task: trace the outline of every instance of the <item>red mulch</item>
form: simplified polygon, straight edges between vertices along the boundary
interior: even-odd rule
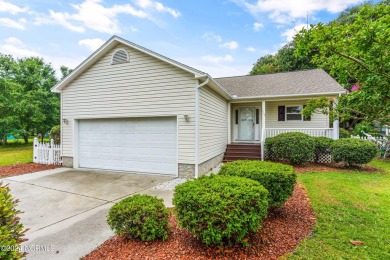
[[[41,171],[58,168],[62,166],[60,165],[48,165],[32,163],[27,163],[29,164],[20,164],[5,166],[0,166],[0,178],[8,177],[13,176],[29,173]]]
[[[292,196],[282,207],[271,209],[267,218],[265,219],[263,227],[255,234],[249,235],[249,240],[250,246],[244,247],[237,245],[231,249],[214,247],[208,247],[195,239],[192,234],[178,227],[176,218],[172,213],[169,224],[171,228],[171,233],[167,241],[162,241],[144,242],[137,240],[132,240],[121,237],[114,237],[108,240],[95,250],[83,258],[84,260],[93,259],[275,259],[291,252],[295,249],[301,239],[309,235],[315,222],[315,216],[310,204],[306,189],[301,185],[297,183]]]
[[[375,168],[371,166],[367,165],[363,165],[359,167],[356,167],[352,168],[348,167],[343,163],[322,164],[314,163],[305,163],[307,164],[296,166],[294,166],[296,173],[315,172],[313,171],[320,172],[340,171],[345,172],[357,172],[355,171],[362,172],[383,172],[383,170]]]

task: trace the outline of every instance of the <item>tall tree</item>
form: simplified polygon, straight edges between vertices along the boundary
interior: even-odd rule
[[[341,97],[335,112],[345,120],[352,118],[367,121],[378,121],[384,124],[390,124],[390,11],[390,7],[386,2],[375,5],[366,4],[354,15],[354,19],[349,23],[332,22],[326,25],[320,23],[313,26],[308,30],[303,29],[296,37],[298,55],[306,56],[310,53],[316,53],[311,60],[316,65],[329,71],[346,89],[346,94]],[[312,105],[303,113],[311,113],[315,107],[319,108],[325,103],[314,100]]]
[[[63,66],[60,67],[61,76],[61,80],[63,79],[73,71],[73,69],[71,69],[68,67],[63,65]]]
[[[43,134],[50,130],[52,126],[57,125],[59,121],[59,99],[58,95],[50,92],[50,88],[56,84],[57,80],[55,76],[55,72],[51,65],[44,62],[42,58],[34,57],[14,60],[9,56],[3,56],[0,62],[0,75],[7,75],[3,77],[3,97],[7,99],[7,109],[9,116],[2,116],[0,120],[8,122],[8,125],[17,130],[22,135],[25,142],[28,143],[28,136],[35,132]],[[7,61],[6,57],[10,58]]]

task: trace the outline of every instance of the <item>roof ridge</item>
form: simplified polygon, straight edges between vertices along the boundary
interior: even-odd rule
[[[216,77],[218,78],[212,77],[215,79],[234,78],[243,77],[248,77],[263,76],[267,75],[282,74],[293,73],[302,72],[318,70],[324,71],[324,70],[320,68],[315,68],[317,69],[308,69],[298,70],[290,71],[286,71],[271,73],[262,74],[250,75],[242,75],[234,76],[220,77]]]

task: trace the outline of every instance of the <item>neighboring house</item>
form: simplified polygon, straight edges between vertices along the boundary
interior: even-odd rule
[[[61,125],[63,165],[76,168],[90,168],[164,174],[185,177],[196,177],[207,172],[213,167],[222,161],[228,144],[235,143],[263,144],[266,137],[274,136],[282,132],[301,131],[311,135],[338,138],[338,122],[333,124],[334,128],[330,128],[329,117],[321,113],[315,114],[310,118],[303,118],[300,112],[308,99],[325,95],[335,100],[344,89],[322,69],[252,76],[228,77],[215,79],[205,73],[175,61],[118,37],[114,36],[82,63],[51,90],[61,94]]]

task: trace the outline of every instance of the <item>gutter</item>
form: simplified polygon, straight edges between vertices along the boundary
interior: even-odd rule
[[[198,82],[195,88],[195,178],[198,178],[199,176],[199,129],[199,89],[209,83],[209,78],[207,74],[206,76],[206,80],[202,83],[200,85],[198,79],[197,82]]]
[[[328,95],[336,95],[334,94],[340,95],[344,93],[345,92],[325,92],[323,93],[314,93],[296,94],[278,95],[257,96],[253,96],[239,97],[234,98],[234,100],[238,100],[253,99],[260,99],[269,98],[288,97],[309,96]]]

